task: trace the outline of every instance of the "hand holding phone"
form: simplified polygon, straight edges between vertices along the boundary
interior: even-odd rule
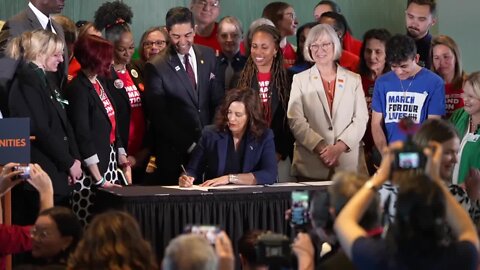
[[[216,239],[218,235],[221,231],[219,227],[212,225],[187,225],[184,230],[185,233],[189,233],[201,235],[205,237],[210,243],[210,244],[214,245],[216,241]]]

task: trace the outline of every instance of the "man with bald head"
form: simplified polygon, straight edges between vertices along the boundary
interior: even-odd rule
[[[54,32],[64,41],[64,33],[62,27],[53,21],[49,16],[60,12],[64,9],[65,0],[30,0],[26,9],[6,21],[0,32],[0,110],[4,116],[8,116],[7,105],[10,84],[13,80],[19,61],[14,60],[6,56],[4,52],[8,41],[13,38],[20,35],[24,32],[39,29],[43,29]],[[58,71],[54,74],[50,74],[49,79],[60,88],[67,73],[68,63],[63,62],[59,66]],[[64,49],[64,60],[67,59],[67,51]]]

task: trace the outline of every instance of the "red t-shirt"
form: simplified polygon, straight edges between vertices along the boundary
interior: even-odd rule
[[[356,39],[348,32],[347,31],[343,39],[343,49],[352,53],[358,56],[360,56],[361,52],[362,43],[361,41]]]
[[[357,72],[359,63],[359,57],[354,54],[349,52],[345,50],[343,50],[340,58],[339,61],[340,66],[341,66],[353,72]]]
[[[120,73],[122,72],[117,72],[118,78],[123,81],[125,89],[129,98],[130,102],[131,111],[130,116],[129,131],[129,135],[127,151],[128,155],[135,155],[142,147],[142,143],[144,136],[146,127],[145,124],[145,118],[141,100],[140,93],[137,88],[128,72]]]
[[[197,44],[203,45],[211,48],[215,51],[215,55],[217,55],[218,56],[221,49],[220,45],[217,39],[218,25],[218,23],[215,23],[214,28],[211,33],[210,36],[206,37],[201,36],[197,34],[195,34],[194,39],[194,43]]]
[[[374,144],[373,137],[371,131],[371,126],[370,124],[372,111],[371,107],[373,94],[374,86],[375,81],[371,80],[368,76],[363,76],[361,77],[362,81],[362,84],[365,95],[365,99],[366,99],[369,116],[369,119],[367,125],[366,131],[362,140],[364,141],[365,147],[366,150],[369,151],[373,148]]]
[[[68,72],[67,81],[69,82],[75,78],[80,70],[81,70],[81,66],[79,62],[77,61],[75,57],[74,56],[69,64],[68,68]]]
[[[266,73],[262,73],[258,72],[257,77],[259,85],[259,95],[264,115],[264,119],[270,124],[272,119],[270,102],[271,100],[271,94],[269,88],[270,81],[271,77],[271,72]]]
[[[462,97],[461,96],[463,92],[463,89],[454,89],[453,85],[450,83],[446,83],[445,86],[446,107],[446,115],[448,119],[454,111],[464,106],[464,102]]]
[[[296,53],[293,47],[290,43],[287,42],[284,48],[282,48],[283,59],[284,63],[284,67],[287,69],[293,66],[296,60]]]
[[[110,100],[107,95],[104,91],[102,91],[103,87],[98,82],[94,83],[93,84],[93,85],[103,104],[109,118],[112,128],[111,127],[110,138],[110,144],[114,143],[116,139],[116,124],[115,113],[114,108]]]

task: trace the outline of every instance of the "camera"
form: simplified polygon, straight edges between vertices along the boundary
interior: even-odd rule
[[[424,151],[411,140],[410,136],[405,143],[403,149],[395,152],[395,157],[393,167],[394,170],[407,170],[420,169],[424,169],[426,164],[427,159],[423,152]]]
[[[427,159],[423,152],[423,149],[415,144],[413,141],[413,135],[416,131],[418,127],[411,118],[404,118],[400,120],[399,125],[400,129],[407,135],[407,139],[404,144],[403,149],[395,151],[395,157],[393,166],[393,170],[405,170],[424,169],[426,164]]]
[[[25,180],[29,178],[30,178],[30,169],[29,165],[18,165],[20,166],[15,166],[13,169],[13,171],[21,171],[21,174],[18,175],[17,178]]]
[[[257,262],[262,265],[277,266],[282,266],[286,267],[290,266],[292,257],[292,251],[290,245],[290,241],[287,236],[280,234],[269,232],[262,234],[258,236],[257,241],[255,248]]]
[[[210,243],[210,244],[214,245],[216,240],[217,235],[221,232],[220,228],[216,226],[212,225],[187,225],[184,230],[185,233],[189,233],[201,235],[205,237]]]

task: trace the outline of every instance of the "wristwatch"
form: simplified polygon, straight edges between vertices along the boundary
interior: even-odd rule
[[[372,180],[368,180],[364,185],[366,188],[372,190],[376,192],[377,190],[378,192],[379,187],[375,186],[375,185]]]
[[[229,174],[228,177],[228,184],[235,184],[237,183],[239,179],[237,174]]]

